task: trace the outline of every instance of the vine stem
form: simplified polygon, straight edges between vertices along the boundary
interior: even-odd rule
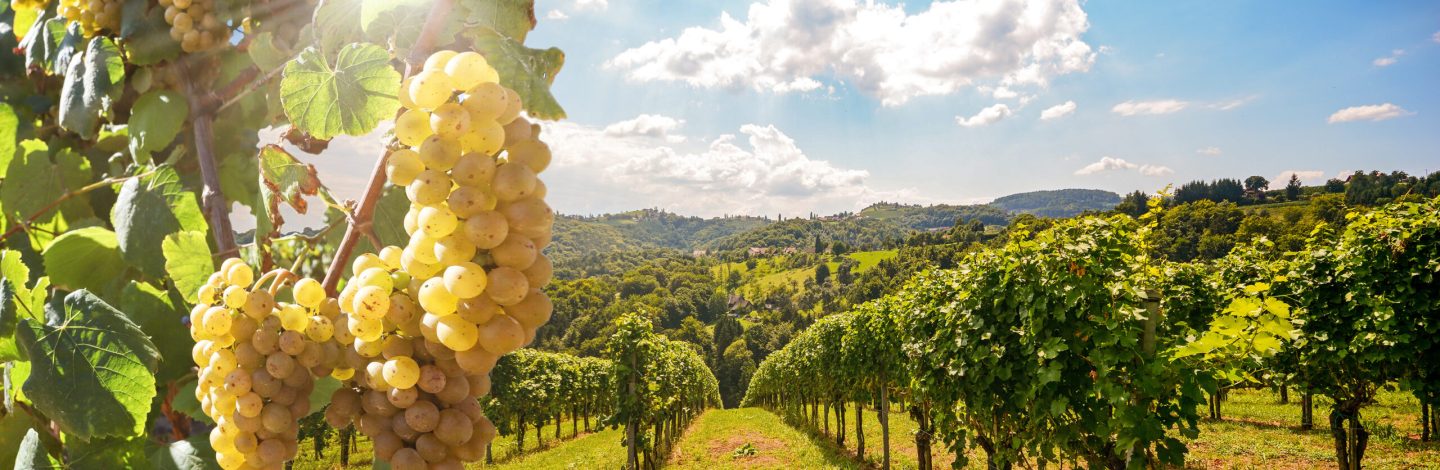
[[[336,295],[339,281],[344,272],[359,237],[368,231],[376,204],[382,193],[386,181],[385,166],[389,153],[388,147],[377,160],[370,177],[366,191],[353,217],[354,221],[347,228],[325,277],[323,284],[328,295],[332,296]],[[422,29],[406,61],[406,69],[403,77],[409,77],[417,70],[434,47],[438,35],[453,8],[454,0],[437,0],[432,5]]]
[[[214,117],[210,103],[215,97],[199,88],[193,80],[185,80],[185,86],[191,109],[194,144],[202,175],[203,188],[201,193],[203,209],[210,226],[210,230],[217,248],[217,256],[228,256],[239,253],[228,212],[229,208],[221,191],[217,165],[214,153],[213,121]],[[193,63],[188,70],[194,76]]]
[[[123,182],[133,178],[137,178],[150,175],[153,172],[147,172],[138,175],[110,178],[95,182],[75,190],[66,193],[39,210],[30,216],[24,221],[9,229],[0,238],[1,242],[13,234],[27,227],[37,219],[60,205],[60,204],[69,199],[94,190]]]

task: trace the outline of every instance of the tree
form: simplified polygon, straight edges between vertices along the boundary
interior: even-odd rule
[[[1261,176],[1256,175],[1248,177],[1244,181],[1245,191],[1253,193],[1268,191],[1269,180]]]
[[[1285,188],[1286,199],[1291,201],[1298,200],[1301,192],[1302,186],[1301,182],[1296,174],[1292,173],[1288,182]]]
[[[1148,204],[1150,197],[1148,194],[1142,191],[1137,190],[1126,195],[1120,204],[1115,207],[1116,211],[1138,218],[1148,211]]]
[[[1215,181],[1211,187],[1211,199],[1217,202],[1230,202],[1238,204],[1242,202],[1244,197],[1244,188],[1240,181],[1234,179],[1224,178]]]
[[[814,270],[814,280],[817,285],[822,285],[830,278],[830,270],[827,263],[820,263]]]
[[[1337,178],[1330,178],[1325,185],[1325,191],[1328,193],[1345,193],[1345,181]]]

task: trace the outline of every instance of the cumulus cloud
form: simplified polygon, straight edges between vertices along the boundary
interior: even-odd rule
[[[1164,100],[1138,101],[1127,101],[1116,105],[1112,108],[1112,112],[1124,116],[1168,114],[1180,111],[1186,108],[1189,104],[1189,102],[1172,99],[1166,99]]]
[[[570,18],[567,14],[560,10],[556,9],[552,9],[547,13],[546,18],[550,20],[564,20]]]
[[[997,99],[1015,92],[1016,87],[1045,87],[1055,76],[1088,71],[1097,55],[1081,37],[1090,27],[1079,0],[983,0],[937,1],[915,14],[908,14],[902,6],[852,0],[767,0],[751,4],[745,18],[738,19],[723,12],[716,27],[689,27],[677,36],[654,41],[624,51],[605,63],[608,68],[622,70],[630,80],[683,82],[695,87],[784,93],[819,89],[822,80],[849,83],[890,107],[920,96],[945,95],[971,87],[993,86]]]
[[[1279,173],[1274,179],[1272,184],[1278,184],[1282,186],[1288,182],[1292,175],[1296,176],[1304,183],[1320,183],[1325,181],[1325,175],[1323,171],[1317,170],[1287,170]]]
[[[1438,43],[1440,43],[1440,32],[1437,32],[1432,35],[1432,41]]]
[[[956,116],[956,123],[963,127],[977,127],[989,125],[1004,119],[1012,115],[1011,109],[1006,104],[996,104],[983,109],[973,116],[967,118],[962,116]]]
[[[1103,156],[1100,160],[1085,166],[1075,171],[1075,175],[1090,175],[1107,172],[1120,171],[1136,171],[1145,176],[1163,176],[1173,174],[1173,170],[1167,167],[1163,166],[1145,164],[1145,165],[1136,164],[1120,158],[1108,156]]]
[[[1372,61],[1372,64],[1377,67],[1386,67],[1395,64],[1400,56],[1403,56],[1406,52],[1402,49],[1394,49],[1389,56],[1377,58]]]
[[[1051,120],[1056,119],[1070,115],[1078,108],[1074,101],[1068,101],[1062,104],[1053,106],[1042,111],[1040,115],[1040,120]]]
[[[1219,156],[1222,152],[1220,148],[1214,146],[1210,146],[1199,149],[1195,152],[1202,155],[1213,156]]]
[[[1410,115],[1415,113],[1406,110],[1397,105],[1388,103],[1348,107],[1335,112],[1328,117],[1329,124],[1357,121],[1381,121]]]
[[[609,135],[616,136],[632,135],[637,136],[645,136],[663,139],[669,142],[678,143],[683,142],[687,137],[673,133],[684,124],[685,120],[661,115],[641,114],[635,118],[628,120],[616,122],[605,127],[604,132]]]
[[[544,175],[555,207],[566,212],[604,212],[657,205],[686,214],[717,216],[725,214],[773,215],[778,212],[794,214],[856,210],[875,200],[915,200],[916,190],[880,191],[868,185],[869,171],[841,167],[806,154],[793,139],[774,126],[747,124],[740,127],[738,134],[726,134],[712,139],[690,138],[685,145],[657,141],[654,129],[665,128],[669,121],[652,118],[638,118],[602,127],[565,122],[545,124],[545,137],[556,155],[554,164]]]
[[[585,9],[604,10],[608,8],[608,0],[575,0],[574,4],[576,9]]]

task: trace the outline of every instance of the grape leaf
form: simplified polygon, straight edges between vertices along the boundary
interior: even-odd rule
[[[400,104],[396,96],[401,76],[390,64],[391,56],[384,48],[373,44],[353,43],[342,48],[332,64],[312,46],[286,65],[280,87],[282,105],[289,122],[317,138],[328,139],[340,134],[363,135],[373,130],[380,121],[393,116]]]
[[[528,34],[536,25],[536,19],[534,13],[534,0],[470,0],[459,3],[467,16],[467,23],[480,27],[469,30],[480,30],[484,33],[493,33],[514,40],[517,44],[524,42]]]
[[[49,454],[42,443],[40,435],[35,429],[30,428],[20,443],[15,460],[15,470],[45,469],[61,469],[65,468],[62,463]]]
[[[174,140],[188,117],[189,105],[184,96],[174,90],[152,90],[139,97],[133,106],[128,124],[129,150],[139,161],[148,161],[151,153],[165,149]]]
[[[12,107],[8,104],[4,103],[0,103],[0,179],[4,178],[6,174],[6,169],[15,156],[17,149],[16,143],[19,121]]]
[[[112,100],[111,93],[120,91],[123,87],[115,86],[123,80],[124,66],[115,44],[108,38],[98,37],[90,41],[82,60],[70,60],[62,87],[59,106],[59,121],[62,126],[88,140],[95,137],[100,116],[109,109]]]
[[[157,382],[163,383],[168,382],[186,374],[192,366],[191,359],[191,350],[195,343],[183,321],[188,312],[184,307],[175,303],[165,291],[143,282],[132,281],[122,292],[120,306],[151,340],[159,348],[160,356],[159,370],[156,376]]]
[[[106,291],[124,271],[126,267],[119,250],[119,243],[114,232],[101,227],[86,227],[67,232],[55,239],[43,252],[45,269],[56,286],[70,290],[87,289],[95,291]]]
[[[121,40],[126,49],[127,55],[131,62],[137,65],[151,65],[177,57],[181,51],[179,43],[169,36],[170,27],[164,20],[164,7],[147,8],[152,2],[145,0],[125,0],[122,13]]]
[[[17,330],[19,342],[29,355],[32,369],[22,388],[35,407],[57,422],[67,435],[83,440],[112,436],[138,435],[144,432],[145,418],[156,392],[155,374],[159,353],[142,331],[122,313],[86,290],[78,290],[61,299],[52,299],[46,310],[47,323],[27,321]]]
[[[293,52],[286,50],[281,50],[275,42],[272,32],[266,31],[254,36],[247,51],[252,60],[262,73],[267,72],[283,67],[290,58],[294,56]]]
[[[167,235],[161,243],[161,251],[165,259],[165,271],[185,300],[192,303],[196,302],[198,290],[215,270],[205,232],[197,231],[183,231]]]
[[[92,439],[88,441],[71,441],[66,443],[65,450],[67,463],[70,468],[81,469],[103,469],[136,468],[146,467],[144,451],[145,440],[137,436],[124,436]]]
[[[262,148],[258,157],[260,200],[261,211],[257,215],[257,238],[277,234],[278,228],[283,225],[284,220],[279,211],[279,205],[282,201],[301,214],[307,213],[308,205],[303,197],[319,195],[325,193],[324,197],[329,197],[328,193],[318,179],[313,165],[302,163],[278,145],[271,144]]]
[[[221,190],[228,200],[234,201],[249,207],[252,213],[259,213],[257,208],[258,196],[258,176],[257,159],[250,152],[233,152],[222,157],[220,164],[220,182]]]
[[[564,63],[564,53],[555,47],[543,50],[529,48],[512,39],[493,36],[475,38],[475,49],[483,55],[500,76],[501,83],[515,90],[522,100],[525,109],[531,117],[548,120],[565,119],[566,114],[550,91],[550,87]]]
[[[147,459],[151,468],[155,470],[210,470],[219,468],[215,461],[215,454],[205,433],[195,433],[186,439],[162,445],[147,441]]]
[[[362,0],[361,7],[360,24],[370,42],[385,44],[392,44],[398,56],[407,58],[414,44],[418,39],[431,10],[433,0]],[[446,17],[440,29],[435,34],[434,44],[440,45],[453,43],[455,35],[465,27],[463,14],[453,14]]]
[[[75,56],[80,53],[83,46],[84,36],[80,29],[78,21],[61,25],[64,34],[56,37],[55,46],[48,58],[50,66],[49,70],[52,75],[64,74],[74,61]],[[57,31],[51,28],[50,32],[54,35]]]
[[[197,421],[213,425],[214,421],[201,409],[201,405],[195,395],[197,387],[196,379],[192,378],[188,378],[177,385],[178,391],[171,403],[172,409],[181,413]]]
[[[73,222],[93,215],[89,203],[88,195],[75,196],[62,203],[57,211],[50,205],[67,192],[67,188],[78,189],[79,184],[72,187],[70,183],[84,178],[88,180],[88,160],[68,150],[60,150],[55,157],[55,163],[51,162],[49,151],[44,143],[36,140],[27,140],[20,143],[21,149],[11,161],[6,171],[7,175],[4,185],[0,185],[0,207],[11,220],[24,220],[39,213],[33,222],[37,225],[61,231],[69,229],[68,221]],[[51,236],[35,232],[37,244],[43,246]]]
[[[125,260],[138,267],[150,277],[162,277],[165,273],[165,258],[161,250],[161,241],[171,234],[183,230],[205,231],[208,227],[194,195],[181,185],[178,174],[172,168],[162,167],[146,179],[132,179],[124,183],[112,208],[111,221],[117,232],[121,251]]]
[[[52,17],[54,11],[46,8],[36,20],[31,30],[20,43],[25,55],[24,67],[44,70],[48,70],[52,63],[58,42],[65,32],[65,19]]]
[[[361,20],[363,16],[362,0],[327,0],[315,11],[315,18],[313,26],[320,49],[326,57],[332,57],[345,45],[361,40],[363,34]]]

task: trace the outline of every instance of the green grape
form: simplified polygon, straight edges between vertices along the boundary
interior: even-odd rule
[[[534,262],[538,254],[538,250],[531,240],[519,234],[511,233],[504,242],[494,248],[490,252],[493,263],[498,266],[509,267],[518,270],[526,269]]]
[[[292,290],[293,295],[297,303],[302,306],[313,309],[319,307],[326,297],[324,289],[320,282],[309,278],[304,278],[296,282]]]
[[[249,286],[254,280],[254,271],[247,265],[243,263],[238,263],[226,270],[227,282],[232,285],[239,286]]]
[[[426,280],[422,285],[419,292],[419,303],[425,311],[438,316],[449,316],[457,311],[459,299],[445,287],[443,278],[435,277]]]
[[[423,71],[443,71],[450,60],[457,55],[457,51],[447,50],[437,50],[428,57],[422,68]]]
[[[470,113],[458,103],[450,102],[436,107],[430,117],[430,124],[436,136],[448,138],[458,137],[471,129]]]
[[[489,186],[494,177],[496,169],[496,161],[489,154],[477,153],[467,153],[459,158],[451,170],[451,176],[456,184],[463,186],[480,187]]]
[[[519,142],[507,148],[508,163],[519,163],[527,166],[537,173],[544,171],[550,163],[552,155],[548,145],[538,140],[532,139]]]
[[[385,362],[383,368],[383,375],[387,383],[398,389],[408,389],[413,387],[419,379],[420,375],[419,365],[412,358],[405,356],[400,356],[391,359]],[[442,327],[445,324],[442,318]]]
[[[468,218],[485,211],[494,209],[496,205],[496,200],[485,191],[474,187],[460,186],[453,190],[445,203],[454,215],[463,218]]]
[[[535,188],[537,176],[532,169],[525,165],[507,163],[498,167],[492,186],[496,196],[501,202],[509,202],[519,200],[531,195]]]
[[[395,138],[404,145],[413,147],[418,146],[427,138],[433,134],[433,130],[430,125],[430,114],[422,109],[409,109],[395,119]]]
[[[403,222],[403,226],[407,235],[414,235],[418,230],[418,213],[420,208],[425,207],[420,205],[412,203],[405,215]]]
[[[494,82],[486,82],[469,89],[461,104],[470,112],[472,121],[495,121],[505,110],[507,106],[507,96],[502,85]]]
[[[442,71],[432,70],[426,70],[413,77],[409,91],[411,100],[421,109],[434,109],[446,102],[455,90],[451,78]]]
[[[256,290],[248,293],[245,304],[241,310],[248,316],[257,320],[266,317],[272,313],[276,306],[273,296],[270,295],[268,291],[262,290]]]
[[[320,315],[316,315],[311,317],[306,329],[306,334],[312,341],[323,342],[330,340],[334,334],[334,326],[330,319]]]
[[[420,231],[430,238],[440,239],[453,233],[457,227],[459,223],[457,216],[448,208],[436,206],[422,208],[419,215]]]
[[[505,88],[506,98],[506,108],[496,120],[499,123],[503,125],[511,123],[517,119],[523,107],[520,96],[513,89]]]
[[[395,288],[390,273],[387,268],[381,267],[371,267],[366,269],[357,276],[354,281],[363,286],[371,286],[380,288],[388,293]]]
[[[410,99],[409,92],[408,92],[412,79],[410,76],[401,81],[399,90],[397,91],[397,95],[402,107],[408,110],[414,110],[417,106]]]
[[[222,295],[225,306],[231,309],[241,309],[245,304],[249,293],[244,287],[233,285],[226,288]]]
[[[470,153],[479,153],[487,155],[494,155],[502,149],[505,141],[505,135],[503,127],[493,121],[485,120],[478,122],[472,122],[469,131],[461,135],[460,141],[463,151]]]
[[[420,172],[424,171],[425,167],[416,151],[409,149],[399,149],[390,153],[386,163],[386,177],[389,182],[398,186],[405,186],[410,184]]]
[[[374,268],[385,268],[385,263],[376,254],[370,253],[365,253],[358,256],[352,264],[351,269],[351,274],[357,276],[369,269]]]
[[[358,341],[372,342],[379,340],[383,333],[383,321],[377,318],[376,319],[356,317],[348,317],[347,330]]]
[[[467,240],[479,249],[491,249],[502,243],[508,235],[509,230],[508,223],[504,215],[494,211],[485,211],[469,217],[464,223],[464,234]]]
[[[305,308],[294,304],[282,304],[278,311],[283,329],[290,331],[303,331],[309,326],[310,317],[306,313]],[[251,329],[252,334],[254,329]]]
[[[488,271],[488,283],[485,294],[501,306],[509,306],[520,302],[529,291],[529,285],[523,273],[515,269],[501,266]]]
[[[205,312],[203,319],[203,329],[214,338],[222,335],[228,334],[231,326],[231,318],[229,310],[219,307],[212,307]]]
[[[352,311],[356,317],[368,320],[380,320],[389,308],[389,290],[376,286],[365,286],[358,289],[352,304]],[[355,336],[360,337],[365,336],[358,334]]]
[[[406,253],[410,253],[415,260],[424,263],[433,264],[439,261],[435,253],[435,245],[437,240],[428,236],[423,232],[416,232],[416,234],[412,235],[409,243],[406,248]]]
[[[504,355],[520,348],[524,343],[525,336],[523,327],[515,320],[507,315],[495,315],[490,321],[479,327],[479,345],[485,350],[495,355]],[[457,354],[457,361],[461,356]]]
[[[434,252],[439,264],[446,266],[453,265],[473,259],[477,252],[477,248],[464,237],[463,234],[453,233],[452,234],[437,240],[434,247]]]
[[[444,69],[446,74],[452,78],[454,87],[463,90],[468,90],[484,82],[495,81],[491,78],[496,76],[495,72],[482,55],[475,52],[466,51],[456,55],[447,61]]]
[[[476,325],[465,320],[456,314],[442,317],[436,327],[436,335],[442,344],[455,351],[464,351],[473,348],[480,336]]]
[[[403,251],[401,248],[394,246],[386,246],[379,251],[377,256],[381,258],[387,268],[391,270],[397,270],[401,269],[401,255]],[[399,285],[398,283],[393,285]]]
[[[442,171],[427,169],[419,174],[407,188],[407,195],[413,203],[425,206],[434,205],[444,202],[450,192],[452,183],[449,177]]]
[[[428,136],[419,147],[419,158],[426,168],[441,171],[447,171],[453,168],[460,156],[461,143],[453,138],[436,135]]]
[[[460,299],[469,299],[479,296],[485,289],[487,280],[484,268],[472,262],[465,261],[446,268],[443,276],[445,288]]]

